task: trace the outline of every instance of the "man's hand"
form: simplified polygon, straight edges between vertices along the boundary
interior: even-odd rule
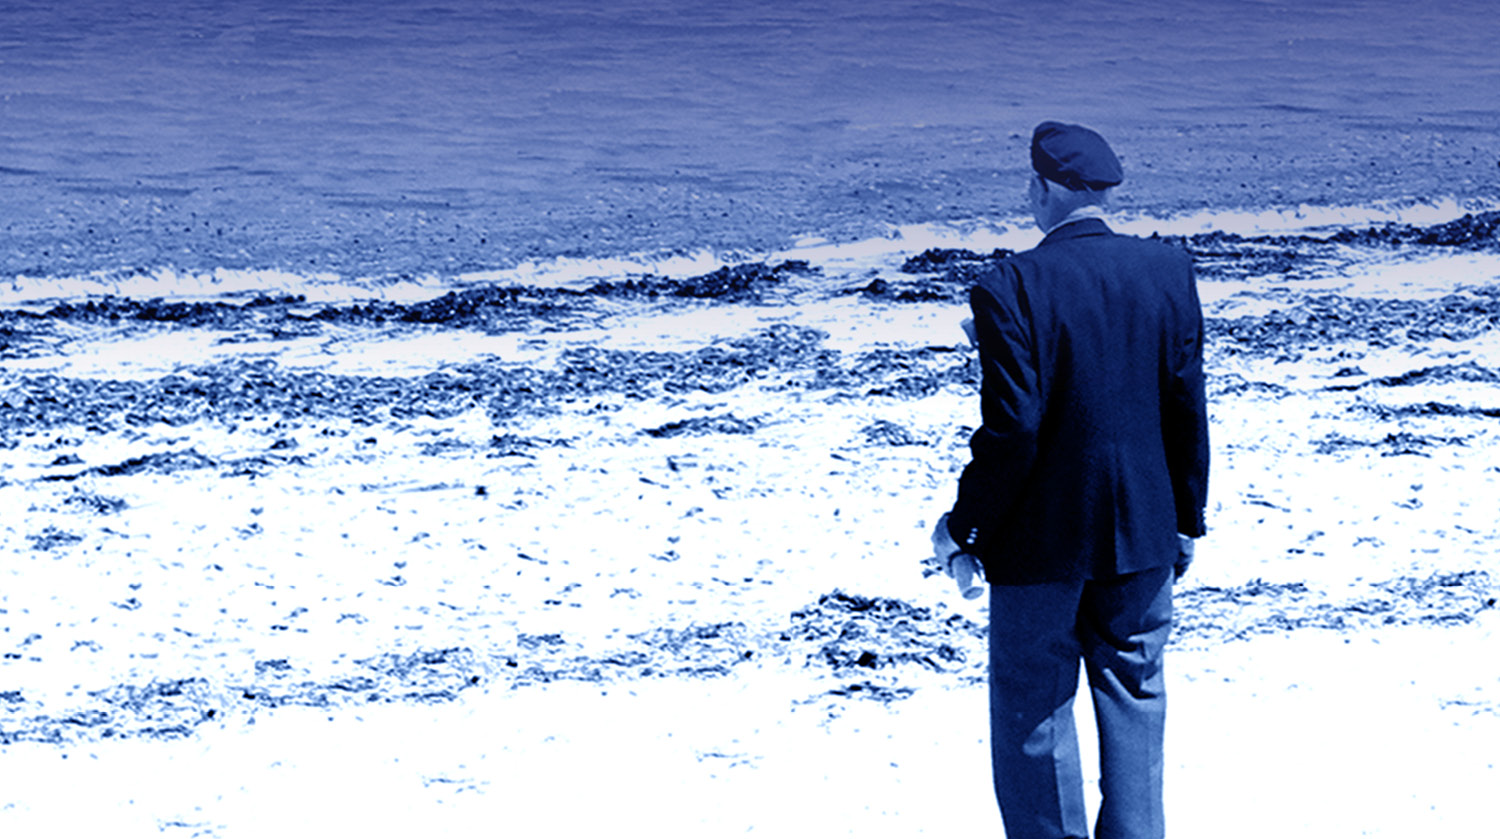
[[[963,331],[973,347],[977,348],[979,344],[974,320],[971,318],[965,318],[960,324]]]
[[[1194,558],[1195,544],[1194,538],[1178,533],[1179,549],[1178,557],[1174,566],[1174,582],[1183,578],[1187,572]]]
[[[976,558],[964,552],[949,533],[947,526],[948,516],[944,515],[939,520],[932,535],[933,556],[923,560],[925,577],[941,572],[956,581],[963,597],[970,600],[979,597],[983,592],[982,586],[974,584],[974,578],[983,576],[982,568]]]
[[[946,565],[949,557],[963,550],[950,535],[947,524],[949,515],[944,514],[938,521],[932,534],[933,556]],[[943,572],[948,573],[946,566]]]

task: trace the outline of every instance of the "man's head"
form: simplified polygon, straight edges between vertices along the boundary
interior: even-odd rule
[[[1035,174],[1029,186],[1028,196],[1037,224],[1045,230],[1081,206],[1104,204],[1111,188],[1123,181],[1123,171],[1117,158],[1108,144],[1099,134],[1085,127],[1048,121],[1037,126],[1032,137],[1031,154]]]

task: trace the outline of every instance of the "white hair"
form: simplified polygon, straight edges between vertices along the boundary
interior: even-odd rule
[[[1037,174],[1048,191],[1056,190],[1060,192],[1060,201],[1066,205],[1069,210],[1091,205],[1104,207],[1112,194],[1113,187],[1107,187],[1100,189],[1073,189]]]

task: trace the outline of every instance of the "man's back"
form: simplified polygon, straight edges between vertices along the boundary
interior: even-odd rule
[[[975,460],[963,478],[976,492],[961,491],[959,516],[974,520],[984,533],[980,553],[989,580],[1002,584],[1095,578],[1170,565],[1177,557],[1177,533],[1201,535],[1202,480],[1207,458],[1206,428],[1202,427],[1201,317],[1188,255],[1162,244],[1113,234],[1101,221],[1073,221],[1054,231],[1038,247],[997,265],[973,290],[973,303],[984,371],[983,426],[975,435]]]
[[[1122,839],[1163,839],[1166,693],[1162,661],[1172,625],[1172,585],[1193,552],[1191,538],[1203,534],[1208,453],[1202,358],[1202,320],[1188,257],[1162,244],[1114,235],[1098,217],[1113,188],[1124,180],[1119,160],[1102,136],[1087,127],[1047,121],[1033,131],[1027,195],[1033,217],[1048,234],[1037,248],[996,264],[972,290],[973,336],[980,350],[982,425],[971,438],[971,460],[960,478],[956,503],[933,529],[933,554],[958,581],[969,557],[980,557],[990,585],[989,631],[990,745],[996,795],[1010,839],[1056,839],[1089,835],[1074,706],[1081,660],[1088,678],[1099,736],[1099,805],[1094,834]]]

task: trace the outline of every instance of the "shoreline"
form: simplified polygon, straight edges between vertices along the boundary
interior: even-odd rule
[[[0,173],[11,192],[0,216],[8,247],[0,251],[0,279],[169,271],[192,277],[222,271],[400,280],[513,271],[528,265],[632,255],[712,254],[727,262],[781,252],[810,237],[845,244],[887,237],[893,230],[968,225],[982,219],[1029,231],[1024,215],[1026,140],[1015,132],[979,151],[967,129],[953,128],[946,144],[896,131],[892,146],[867,138],[864,162],[828,161],[845,181],[807,180],[812,164],[706,180],[690,173],[663,174],[656,187],[640,182],[612,183],[609,173],[576,172],[569,182],[533,196],[492,187],[431,202],[409,194],[371,195],[352,206],[331,194],[251,179],[240,186],[200,173],[178,188],[141,185],[92,186],[81,201],[58,175],[25,169]],[[1145,218],[1259,217],[1320,208],[1500,205],[1500,164],[1436,129],[1413,127],[1410,133],[1388,138],[1350,136],[1335,157],[1312,155],[1275,159],[1220,137],[1198,150],[1213,160],[1179,159],[1171,151],[1181,137],[1140,133],[1114,204],[1122,214]],[[1316,125],[1297,125],[1286,142],[1315,145]]]
[[[703,277],[717,271],[733,271],[749,265],[800,262],[845,273],[887,271],[922,252],[953,250],[1025,250],[1041,239],[1030,219],[1003,217],[882,226],[866,238],[838,239],[804,235],[767,251],[684,249],[528,259],[508,268],[353,276],[312,268],[300,271],[269,267],[232,268],[221,264],[194,270],[175,265],[102,269],[80,274],[14,273],[0,290],[0,305],[38,314],[48,304],[102,297],[176,301],[235,302],[249,299],[295,297],[313,307],[362,300],[409,306],[454,292],[486,287],[512,287],[552,291],[585,291],[602,284]],[[1486,231],[1463,228],[1468,219],[1489,220],[1500,208],[1499,193],[1493,199],[1415,199],[1347,205],[1302,205],[1249,209],[1220,208],[1180,214],[1153,215],[1111,205],[1107,220],[1116,231],[1127,235],[1172,237],[1192,249],[1196,242],[1211,246],[1217,236],[1244,246],[1292,238],[1305,244],[1314,239],[1366,245],[1420,244],[1424,234],[1432,243],[1486,251]]]

